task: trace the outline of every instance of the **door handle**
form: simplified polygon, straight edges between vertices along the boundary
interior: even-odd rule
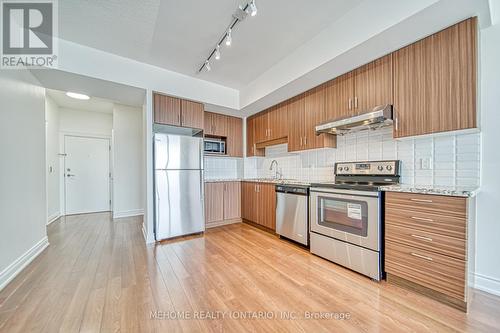
[[[68,172],[67,177],[74,177],[77,175],[73,174],[69,174]]]
[[[425,218],[418,217],[412,216],[411,219],[425,221],[429,222],[433,222],[433,219]]]
[[[353,99],[349,98],[348,103],[348,109],[351,110],[352,108],[352,100]]]
[[[355,96],[354,101],[354,108],[357,109],[358,107],[358,100],[357,96]]]
[[[303,144],[303,139],[304,138],[300,137],[300,144],[301,148]]]

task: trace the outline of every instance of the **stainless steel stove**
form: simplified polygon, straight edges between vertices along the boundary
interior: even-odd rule
[[[398,184],[400,177],[400,162],[396,160],[389,161],[345,162],[335,164],[335,182],[325,183],[312,183],[310,191],[310,246],[311,252],[370,277],[377,281],[381,279],[383,270],[382,264],[383,194],[380,190],[380,186]]]

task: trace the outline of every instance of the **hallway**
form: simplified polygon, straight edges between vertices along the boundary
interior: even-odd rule
[[[108,213],[94,214],[70,216],[49,226],[48,230],[50,246],[0,293],[0,332],[101,332],[120,331],[124,332],[223,331],[302,331],[327,332],[334,328],[355,331],[396,331],[400,330],[433,331],[493,331],[500,326],[498,315],[500,299],[477,291],[468,314],[383,282],[378,284],[360,275],[335,265],[262,231],[245,224],[237,224],[208,230],[205,237],[193,236],[148,247],[144,242],[139,217],[112,221]],[[306,314],[334,314],[340,317],[307,319]],[[247,314],[257,315],[252,311],[261,311],[258,318],[241,318]]]

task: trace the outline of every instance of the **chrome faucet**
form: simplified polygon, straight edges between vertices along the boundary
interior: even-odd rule
[[[282,174],[278,169],[278,164],[277,160],[272,160],[269,170],[273,170],[273,166],[275,166],[275,172],[274,179],[282,179],[283,175]]]

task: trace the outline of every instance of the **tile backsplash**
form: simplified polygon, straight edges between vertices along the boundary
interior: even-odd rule
[[[415,185],[470,186],[478,186],[480,179],[480,133],[458,133],[442,134],[430,137],[421,137],[399,140],[393,140],[391,127],[371,131],[367,131],[339,136],[336,149],[323,149],[294,153],[288,153],[286,144],[266,148],[266,157],[244,158],[243,173],[245,178],[273,177],[274,171],[269,170],[272,160],[276,160],[284,178],[294,179],[306,181],[330,181],[334,179],[333,170],[335,162],[348,161],[381,160],[398,159],[402,161],[402,183]]]
[[[204,179],[232,179],[243,178],[243,158],[217,157],[204,157]]]

